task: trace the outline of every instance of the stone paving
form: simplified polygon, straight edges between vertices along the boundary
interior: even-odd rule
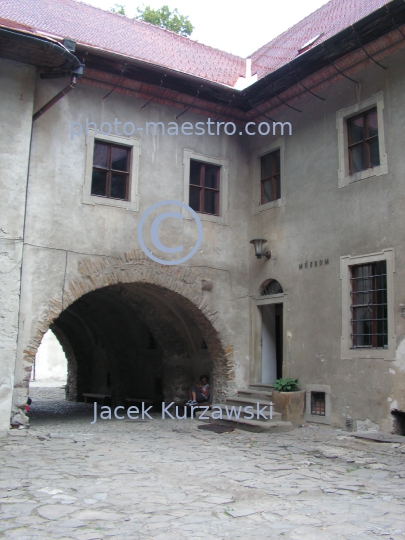
[[[246,538],[326,539],[405,538],[405,445],[352,439],[346,432],[320,427],[305,427],[281,434],[255,434],[241,431],[219,434],[197,429],[201,422],[194,420],[161,420],[158,414],[150,421],[107,420],[91,425],[93,405],[64,403],[62,390],[34,388],[31,393],[33,400],[30,430],[13,430],[0,437],[0,538],[21,540],[36,539],[94,540],[114,538],[121,540],[152,539],[161,540]]]

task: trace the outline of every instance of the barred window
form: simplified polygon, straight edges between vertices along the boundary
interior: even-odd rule
[[[325,392],[311,392],[311,415],[325,416]]]
[[[352,349],[361,348],[380,349],[384,349],[388,348],[388,328],[387,305],[387,280],[386,261],[380,261],[370,264],[356,265],[351,267],[351,329]]]

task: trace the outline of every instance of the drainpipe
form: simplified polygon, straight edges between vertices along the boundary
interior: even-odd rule
[[[73,89],[75,88],[76,82],[76,76],[72,75],[70,84],[62,90],[48,102],[33,115],[33,122],[41,116]]]

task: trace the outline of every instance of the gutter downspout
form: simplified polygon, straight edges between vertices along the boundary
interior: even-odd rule
[[[55,96],[49,101],[33,115],[33,122],[41,116],[66,95],[75,88],[76,82],[76,76],[72,75],[70,84],[62,90]]]
[[[15,373],[17,368],[18,350],[19,345],[21,324],[25,324],[21,319],[21,307],[25,243],[27,219],[28,194],[33,136],[33,122],[54,104],[75,87],[76,81],[76,76],[80,77],[83,71],[83,66],[78,59],[70,51],[56,43],[37,38],[31,35],[10,31],[4,28],[0,27],[0,37],[10,37],[24,42],[40,44],[47,50],[56,53],[66,60],[64,65],[67,70],[66,62],[69,70],[76,70],[75,74],[71,73],[71,83],[34,115],[31,125],[27,169],[27,176],[25,190],[24,213],[23,221],[21,258],[19,292],[18,323],[19,334],[17,340],[17,347],[15,361],[15,367],[11,408],[11,414],[10,423],[13,428],[19,425],[28,425],[28,419],[25,415],[23,409],[24,403],[22,406],[15,402],[15,393],[17,386],[15,383]],[[25,418],[22,423],[13,419],[20,414]],[[56,71],[50,73],[55,76],[61,75]],[[35,362],[34,364],[34,381],[35,379]],[[27,382],[27,388],[29,388],[29,379]]]

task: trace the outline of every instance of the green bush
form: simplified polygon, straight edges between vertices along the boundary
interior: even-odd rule
[[[273,385],[275,389],[276,390],[280,392],[292,392],[297,391],[299,390],[298,379],[286,378],[280,378],[275,381]]]

